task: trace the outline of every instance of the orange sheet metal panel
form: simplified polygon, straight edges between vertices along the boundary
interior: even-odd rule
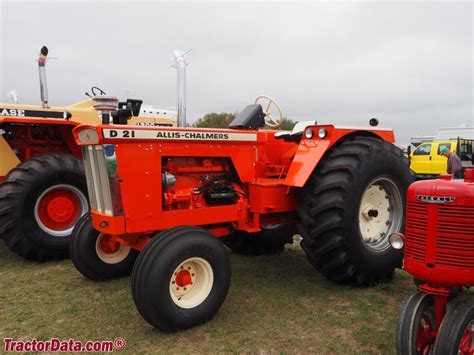
[[[108,234],[115,235],[120,235],[125,234],[126,229],[125,228],[125,220],[123,216],[116,216],[114,217],[103,214],[96,211],[91,211],[93,225],[94,229]]]
[[[293,211],[296,207],[293,193],[287,194],[288,187],[283,184],[283,179],[260,179],[256,182],[249,185],[249,190],[250,212],[261,214]]]
[[[143,220],[127,220],[127,226],[126,224],[127,233],[138,233],[146,231],[150,232],[152,231],[163,230],[174,227],[187,225],[192,226],[207,225],[220,223],[237,221],[241,212],[239,203],[236,205],[221,206],[211,207],[207,207],[196,209],[165,211],[159,215]]]
[[[137,144],[122,143],[117,146],[117,154],[118,176],[121,181],[120,186],[124,212],[127,222],[139,220],[143,221],[158,216],[161,212],[162,201],[161,186],[161,154],[154,144],[141,143]]]

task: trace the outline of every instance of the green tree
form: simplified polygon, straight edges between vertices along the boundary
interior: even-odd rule
[[[193,125],[194,127],[209,128],[227,128],[230,123],[236,117],[236,113],[209,113],[198,119]]]

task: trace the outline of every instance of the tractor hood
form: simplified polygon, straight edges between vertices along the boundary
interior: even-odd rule
[[[70,121],[78,123],[96,124],[99,123],[99,119],[95,110],[93,107],[93,100],[88,99],[66,107],[53,107],[45,108],[35,105],[30,105],[8,104],[0,103],[0,123],[5,122],[23,122],[26,120],[33,123],[37,120],[42,123],[45,123],[45,120],[50,120],[57,124],[65,123]]]

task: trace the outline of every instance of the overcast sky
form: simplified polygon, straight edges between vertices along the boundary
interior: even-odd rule
[[[38,74],[35,59],[41,46],[46,44],[50,49],[50,56],[59,58],[48,62],[47,69],[50,105],[67,105],[85,98],[84,92],[95,84],[109,93],[124,97],[127,89],[130,97],[143,99],[146,103],[161,108],[174,108],[176,104],[176,72],[169,68],[171,51],[176,48],[193,50],[189,56],[187,114],[189,123],[209,112],[234,112],[253,102],[254,97],[260,94],[271,95],[282,106],[289,119],[300,120],[316,119],[321,123],[366,125],[370,117],[377,117],[383,126],[394,127],[398,143],[407,143],[412,135],[433,134],[438,127],[474,124],[473,93],[473,7],[472,1],[414,2],[340,2],[226,3],[208,2],[48,2],[44,1],[26,2],[0,0],[0,87],[1,101],[6,101],[6,93],[13,88],[19,92],[21,103],[39,104]]]

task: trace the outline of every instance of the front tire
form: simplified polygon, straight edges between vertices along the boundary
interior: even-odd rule
[[[357,137],[343,141],[328,151],[300,193],[300,202],[297,209],[301,221],[298,228],[303,238],[301,245],[312,265],[326,277],[337,283],[357,285],[366,285],[390,280],[393,276],[395,268],[401,266],[402,254],[390,247],[388,240],[389,234],[400,231],[404,224],[405,191],[413,180],[407,160],[400,149],[387,142],[372,137]]]
[[[138,254],[138,251],[112,240],[110,236],[99,232],[93,229],[91,215],[85,215],[77,223],[71,238],[70,247],[70,257],[77,270],[90,280],[97,281],[101,281],[121,277],[130,274]]]
[[[448,311],[441,324],[436,342],[433,350],[433,354],[437,355],[472,354],[474,351],[473,342],[474,328],[474,303],[471,301],[461,301],[453,309]]]
[[[231,234],[223,238],[223,243],[233,251],[233,252],[244,255],[253,255],[274,254],[283,252],[285,245],[293,243],[293,237],[295,233],[293,225],[287,223],[285,224],[263,226],[261,231],[256,233],[249,233],[242,231],[235,231]]]
[[[41,261],[49,259],[61,259],[67,257],[69,240],[75,224],[89,210],[85,177],[82,162],[78,159],[68,154],[50,154],[30,158],[10,171],[0,186],[0,234],[10,250],[27,259]]]
[[[178,227],[160,233],[149,242],[140,254],[136,262],[132,275],[132,293],[137,309],[146,321],[158,329],[170,332],[186,329],[205,322],[213,318],[225,300],[230,284],[231,273],[229,256],[221,242],[204,229],[195,227]]]
[[[402,355],[429,354],[434,344],[435,339],[433,335],[436,327],[434,312],[434,300],[432,295],[418,291],[412,294],[405,302],[401,309],[397,326],[396,340],[397,354]]]

